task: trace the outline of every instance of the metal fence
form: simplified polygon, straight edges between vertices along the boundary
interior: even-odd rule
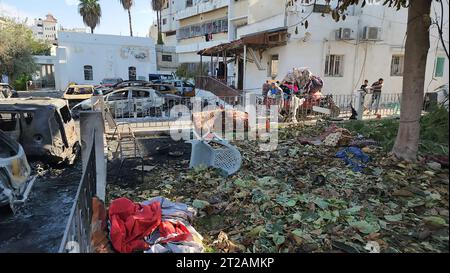
[[[215,96],[199,98],[166,98],[164,102],[157,105],[153,102],[142,100],[115,102],[107,106],[118,124],[125,124],[134,128],[166,128],[176,126],[192,126],[192,113],[202,111],[213,108],[234,108],[238,110],[245,111],[245,106],[250,103],[256,106],[260,109],[264,106],[268,107],[275,104],[279,106],[280,118],[280,122],[299,122],[313,120],[327,116],[336,119],[348,119],[353,115],[356,108],[356,95],[338,95],[332,94],[316,97],[308,95],[296,96],[284,99],[269,99],[255,93],[250,99],[246,95],[226,97],[219,97]],[[381,94],[378,103],[372,94],[367,94],[362,98],[364,101],[363,105],[364,109],[363,114],[363,119],[397,116],[400,112],[400,108],[401,94]],[[259,117],[263,117],[268,115],[268,111],[265,112],[257,111]]]
[[[76,196],[74,205],[73,205],[62,241],[59,249],[59,253],[91,253],[91,223],[93,211],[92,210],[92,199],[96,194],[96,177],[95,140],[94,136],[90,149],[89,158],[81,179]]]

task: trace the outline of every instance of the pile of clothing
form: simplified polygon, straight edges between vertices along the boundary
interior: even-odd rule
[[[309,138],[300,138],[299,140],[302,145],[324,145],[332,147],[341,146],[348,146],[353,139],[351,133],[347,130],[342,128],[338,128],[335,124],[333,124],[317,137]]]
[[[366,163],[368,163],[371,159],[368,155],[363,152],[360,148],[354,147],[348,147],[336,153],[336,157],[342,159],[345,163],[347,166],[351,167],[353,172],[362,172],[365,167],[366,169]]]
[[[174,203],[163,197],[155,197],[148,201],[141,203],[135,203],[128,199],[124,198],[120,198],[112,201],[109,210],[110,240],[115,250],[121,253],[133,253],[137,252],[154,253],[201,253],[205,251],[202,243],[203,237],[190,225],[195,215],[195,210],[182,203]]]

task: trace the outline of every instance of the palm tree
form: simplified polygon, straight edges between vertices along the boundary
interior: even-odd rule
[[[152,0],[152,9],[157,12],[157,17],[158,35],[158,39],[157,44],[163,44],[162,34],[161,27],[162,24],[161,23],[162,18],[161,17],[161,12],[164,6],[165,1],[163,0]]]
[[[133,0],[119,0],[122,5],[124,9],[128,11],[129,21],[130,32],[130,36],[133,36],[132,26],[131,15],[131,8],[133,5]]]
[[[87,26],[91,28],[91,32],[92,34],[95,28],[95,27],[99,25],[100,23],[101,13],[101,9],[100,5],[97,0],[80,0],[80,2],[78,6],[79,12],[79,14],[83,17],[83,21]]]

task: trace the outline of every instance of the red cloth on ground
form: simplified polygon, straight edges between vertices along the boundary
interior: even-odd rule
[[[164,238],[159,242],[163,243],[179,241],[186,241],[190,235],[189,231],[182,223],[178,222],[174,223],[170,221],[163,221],[160,225],[159,230],[161,238]]]
[[[112,244],[116,251],[123,253],[131,253],[137,251],[142,251],[148,249],[149,245],[145,242],[144,237],[148,236],[161,224],[161,206],[159,202],[155,202],[147,206],[136,204],[125,198],[120,198],[112,201],[109,211],[109,216],[111,223],[110,236]]]

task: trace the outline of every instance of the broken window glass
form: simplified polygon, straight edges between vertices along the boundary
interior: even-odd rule
[[[72,119],[70,111],[68,107],[66,106],[65,106],[60,109],[60,113],[64,123],[67,123],[71,121]]]

